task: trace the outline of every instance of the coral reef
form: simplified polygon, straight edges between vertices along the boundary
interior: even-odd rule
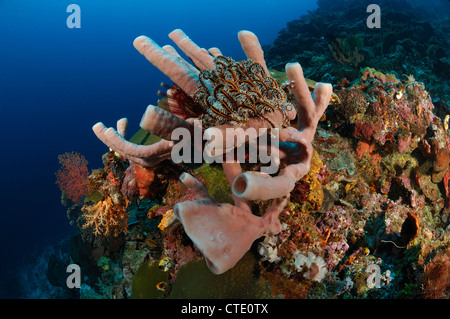
[[[286,95],[265,67],[262,50],[255,35],[247,31],[241,31],[238,37],[249,60],[237,62],[222,56],[216,49],[212,55],[200,49],[180,30],[175,30],[169,35],[181,49],[189,53],[199,71],[178,56],[165,51],[150,39],[143,36],[137,38],[134,42],[135,47],[151,62],[167,75],[187,94],[192,94],[192,99],[203,112],[199,114],[204,128],[221,130],[238,125],[244,129],[267,127],[279,129],[279,140],[287,145],[281,151],[281,160],[285,159],[286,167],[281,169],[279,175],[275,177],[257,175],[252,172],[242,172],[240,165],[237,161],[223,163],[223,169],[232,188],[234,205],[218,204],[195,178],[188,174],[182,174],[179,179],[194,192],[197,200],[178,203],[174,208],[175,217],[182,223],[186,232],[204,255],[211,270],[218,275],[233,267],[248,250],[253,242],[261,236],[277,233],[282,229],[277,219],[286,202],[286,198],[298,180],[308,172],[312,153],[312,142],[317,124],[330,100],[332,88],[330,84],[316,83],[313,100],[299,64],[287,64],[286,71],[290,87],[298,104],[298,129],[289,126],[289,120],[293,120],[297,112],[287,100]],[[119,131],[119,120],[117,132],[113,128],[106,129],[102,123],[98,123],[92,128],[98,137],[122,156],[136,164],[136,176],[141,196],[148,193],[142,191],[143,187],[147,188],[153,180],[153,176],[149,176],[148,170],[156,167],[160,162],[154,161],[161,149],[153,146],[163,142],[144,147],[127,142]],[[160,108],[149,106],[141,122],[142,128],[163,138],[169,138],[169,129],[184,128],[191,132],[195,131],[193,125]],[[264,200],[275,199],[262,218],[252,215],[248,200]],[[166,140],[164,151],[166,155],[175,142]],[[198,84],[193,92],[192,84]]]
[[[368,64],[373,60],[364,47],[372,42],[364,35],[343,37],[338,48],[346,59],[356,46],[365,57],[357,71],[351,63],[339,63],[330,56],[314,61],[323,65],[336,62],[334,87],[305,79],[300,64],[288,64],[284,72],[268,69],[278,58],[266,62],[256,37],[248,31],[239,33],[239,39],[249,60],[237,61],[223,57],[217,48],[206,50],[199,47],[180,30],[175,30],[169,36],[196,65],[189,64],[170,46],[160,47],[147,37],[138,37],[133,44],[151,62],[174,81],[157,106],[148,106],[141,122],[141,129],[129,141],[125,140],[127,122],[123,119],[117,123],[117,130],[97,123],[93,131],[111,150],[103,156],[104,168],[93,170],[88,179],[90,186],[83,203],[74,203],[68,210],[68,215],[82,233],[74,241],[71,259],[92,267],[80,293],[82,298],[386,298],[448,298],[449,271],[450,135],[423,83],[410,76]],[[235,126],[241,128],[264,128],[279,134],[280,168],[274,175],[257,172],[261,165],[234,161],[219,163],[176,163],[170,160],[170,153],[180,141],[171,137],[172,130],[181,128],[193,133],[198,127],[193,120],[202,117],[207,125],[200,130],[204,135]],[[98,228],[82,226],[112,212],[107,228],[102,219],[98,219]],[[290,31],[296,26],[305,31],[308,24],[298,21],[287,26]],[[340,72],[348,67],[352,68],[351,77]],[[203,149],[203,144],[190,143],[193,149]],[[229,150],[224,147],[219,155],[224,157]],[[311,16],[312,25],[318,17]]]
[[[365,20],[369,15],[366,10],[371,1],[349,0],[344,3],[340,1],[318,1],[318,8],[302,16],[298,19],[288,22],[286,27],[279,31],[278,36],[273,43],[264,48],[269,68],[282,69],[286,63],[297,61],[304,65],[305,77],[336,84],[343,78],[353,81],[359,77],[360,68],[374,68],[384,73],[388,72],[394,74],[399,78],[405,74],[414,76],[418,81],[423,82],[430,93],[435,104],[437,115],[443,119],[450,111],[450,72],[450,62],[448,54],[450,50],[450,41],[446,28],[448,16],[440,13],[449,9],[447,1],[434,1],[433,5],[442,9],[432,11],[430,4],[401,0],[395,1],[383,0],[376,2],[382,9],[382,29],[372,29],[365,26]]]

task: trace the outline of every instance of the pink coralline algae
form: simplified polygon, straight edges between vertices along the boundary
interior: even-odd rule
[[[371,78],[377,79],[383,83],[398,83],[399,81],[394,74],[385,74],[372,68],[367,67],[362,70],[361,69],[362,76],[360,80],[365,81]]]
[[[434,117],[433,112],[434,107],[429,96],[424,89],[422,83],[411,80],[401,83],[395,76],[372,69],[368,68],[361,70],[362,76],[352,86],[337,89],[336,94],[341,97],[342,104],[334,106],[337,119],[342,123],[342,119],[355,125],[353,135],[364,141],[376,144],[381,147],[402,152],[412,152],[418,145],[416,141],[424,138],[427,133],[427,129],[432,123]],[[344,111],[348,106],[353,111]],[[342,117],[342,113],[353,115]]]
[[[323,242],[326,253],[326,258],[327,267],[331,269],[336,266],[348,249],[349,246],[346,240],[348,234],[348,230],[352,222],[350,214],[344,209],[339,208],[334,211],[327,211],[323,216],[317,225],[322,234],[326,234],[326,241]]]
[[[354,135],[362,138],[362,139],[366,141],[370,141],[375,138],[376,134],[380,132],[382,130],[383,124],[381,121],[378,121],[374,123],[372,122],[356,122],[355,125]]]

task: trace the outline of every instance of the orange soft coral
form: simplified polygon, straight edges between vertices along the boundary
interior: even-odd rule
[[[115,237],[119,235],[122,232],[126,232],[128,229],[128,225],[127,221],[128,215],[126,208],[129,204],[128,200],[114,202],[112,198],[108,196],[106,199],[98,201],[95,205],[86,205],[82,207],[83,215],[86,221],[83,225],[83,228],[93,228],[93,234],[96,236],[102,235],[107,236],[111,235]]]

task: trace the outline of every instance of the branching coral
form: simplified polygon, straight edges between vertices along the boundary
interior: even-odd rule
[[[125,199],[123,203],[119,201],[114,202],[113,198],[108,196],[107,198],[99,201],[93,205],[86,205],[82,207],[83,215],[85,219],[85,223],[83,224],[83,228],[93,228],[93,234],[96,236],[117,236],[121,233],[127,231],[128,227],[127,219],[128,215],[126,208],[130,202]]]
[[[118,248],[125,241],[125,252],[121,262],[110,261],[110,271],[124,276],[125,286],[115,286],[131,295],[131,279],[141,263],[151,264],[152,260],[170,260],[169,264],[162,264],[169,275],[163,282],[150,283],[152,290],[165,288],[164,297],[176,297],[190,282],[183,281],[183,269],[195,263],[205,265],[203,271],[233,276],[247,256],[252,256],[248,269],[252,274],[270,281],[273,298],[376,297],[390,298],[412,292],[438,296],[445,294],[448,269],[440,266],[448,261],[441,254],[448,244],[448,207],[444,208],[443,191],[450,198],[448,147],[450,139],[447,129],[433,115],[431,101],[422,87],[412,79],[401,83],[393,76],[368,68],[361,70],[361,78],[352,83],[344,79],[336,84],[338,104],[322,118],[316,133],[317,120],[327,103],[325,92],[332,87],[303,80],[302,69],[296,64],[288,64],[285,72],[268,72],[257,38],[249,32],[238,33],[248,59],[239,62],[225,56],[216,48],[206,50],[197,46],[179,29],[169,35],[192,62],[188,63],[170,46],[160,47],[146,37],[136,38],[135,47],[155,65],[176,82],[172,85],[162,85],[167,91],[157,107],[149,106],[141,122],[141,129],[129,142],[125,140],[126,119],[119,120],[117,129],[109,129],[100,123],[93,127],[100,139],[113,149],[102,157],[106,168],[97,170],[89,177],[93,190],[85,200],[84,215],[79,215],[79,205],[73,211],[79,225],[86,220],[87,231],[81,230],[81,234],[106,234],[106,215],[112,203],[126,198],[133,202],[130,209],[129,230],[119,239],[101,237],[89,240],[98,255],[112,256],[110,247],[96,247],[112,240]],[[188,140],[174,131],[193,132],[194,142],[202,137],[204,142],[216,132],[222,132],[222,140],[228,143],[227,129],[246,133],[248,129],[264,129],[277,139],[268,145],[258,145],[257,151],[279,149],[278,171],[270,174],[257,173],[263,161],[248,163],[250,139],[238,134],[217,158],[225,159],[231,147],[238,151],[238,156],[222,165],[202,163],[191,157],[193,151],[208,151],[202,143],[188,145],[181,164],[170,155]],[[381,289],[371,289],[366,268],[378,265]],[[331,60],[332,71],[325,79],[336,79],[344,68]],[[263,258],[255,261],[252,253],[245,253],[252,246]],[[292,122],[299,112],[298,127]],[[233,291],[241,292],[242,281]],[[167,186],[160,193],[156,190],[163,185]],[[417,280],[424,271],[423,281]],[[216,281],[225,277],[213,276]]]
[[[360,52],[359,54],[359,49],[362,45],[362,40],[357,36],[350,36],[344,39],[336,38],[332,43],[328,45],[334,59],[343,65],[348,65],[356,68],[360,63],[364,61],[364,57]]]

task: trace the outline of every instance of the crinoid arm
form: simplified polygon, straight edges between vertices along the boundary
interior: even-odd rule
[[[297,108],[299,125],[299,130],[290,127],[280,132],[280,142],[287,143],[293,143],[295,146],[289,149],[297,156],[290,159],[293,163],[282,169],[276,177],[256,175],[250,172],[246,172],[237,176],[232,186],[233,192],[236,196],[250,200],[263,199],[267,200],[277,198],[281,196],[287,195],[293,190],[295,183],[309,172],[312,153],[312,143],[319,120],[329,103],[332,93],[332,84],[316,83],[312,98],[299,63],[290,63],[286,65],[286,71],[291,88],[298,104]]]

